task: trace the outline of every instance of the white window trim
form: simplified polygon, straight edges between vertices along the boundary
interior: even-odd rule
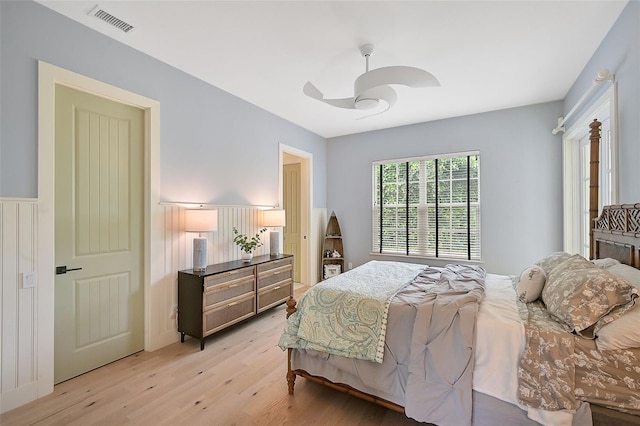
[[[581,233],[579,216],[581,208],[580,201],[580,190],[581,180],[574,177],[580,175],[580,141],[589,131],[589,123],[605,113],[609,114],[611,137],[611,162],[613,172],[611,176],[613,190],[611,196],[612,205],[618,203],[618,137],[617,86],[614,82],[597,100],[592,103],[578,119],[574,121],[563,136],[563,183],[564,251],[571,253],[580,253],[582,248],[580,238]]]

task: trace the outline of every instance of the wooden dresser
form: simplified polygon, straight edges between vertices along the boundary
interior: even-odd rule
[[[207,266],[205,271],[184,270],[178,272],[178,330],[181,334],[181,342],[184,342],[185,334],[200,339],[202,351],[207,336],[282,303],[293,295],[293,255],[265,255],[254,257],[251,262],[233,261]]]

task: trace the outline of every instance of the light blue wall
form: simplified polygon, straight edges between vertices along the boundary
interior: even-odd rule
[[[618,20],[574,84],[564,101],[507,110],[331,139],[329,143],[328,159],[331,169],[327,177],[327,208],[336,211],[343,229],[346,255],[355,266],[370,259],[371,165],[373,160],[479,149],[481,153],[482,253],[485,267],[490,271],[500,273],[516,273],[548,252],[562,249],[562,165],[561,136],[552,136],[550,130],[556,125],[557,117],[566,114],[588,88],[600,69],[607,68],[616,75],[618,86],[620,203],[640,203],[640,83],[640,1],[630,1]]]
[[[336,213],[342,229],[347,260],[356,266],[371,259],[371,222],[372,188],[371,169],[373,161],[445,153],[479,150],[481,166],[481,217],[482,259],[487,270],[497,273],[518,273],[525,267],[552,251],[562,249],[562,153],[560,136],[552,136],[550,131],[561,111],[562,102],[551,103],[467,116],[329,139],[328,162],[331,166],[327,179],[327,207]],[[441,263],[430,261],[433,266]]]
[[[614,74],[617,82],[619,131],[618,159],[619,163],[619,203],[635,203],[640,202],[640,43],[640,1],[632,0],[627,5],[614,25],[584,69],[565,98],[564,107],[565,114],[572,108],[591,85],[599,70],[607,68]],[[592,101],[597,99],[598,92],[591,97]]]
[[[546,253],[562,248],[561,137],[549,134],[558,117],[569,110],[590,84],[599,69],[608,68],[617,75],[619,102],[619,122],[620,202],[640,202],[640,118],[640,2],[631,1],[568,94],[565,101],[468,116],[330,139],[327,146],[324,139],[186,74],[59,15],[34,2],[0,2],[0,112],[0,197],[37,197],[37,60],[42,60],[157,100],[161,102],[161,199],[175,201],[184,200],[231,204],[274,204],[277,200],[277,147],[278,141],[314,154],[314,206],[336,211],[345,235],[346,255],[355,266],[370,259],[371,162],[380,159],[480,149],[482,173],[482,250],[486,268],[497,273],[515,273]]]
[[[0,1],[0,24],[1,53],[0,84],[2,108],[0,138],[0,197],[37,197],[37,61],[41,60],[159,101],[161,121],[161,199],[167,201],[187,201],[226,204],[278,204],[278,143],[283,143],[313,154],[314,178],[313,205],[318,208],[325,207],[326,143],[325,139],[261,109],[187,74],[124,45],[31,1]]]

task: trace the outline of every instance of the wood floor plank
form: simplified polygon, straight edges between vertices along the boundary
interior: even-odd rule
[[[200,350],[199,339],[188,339],[183,343],[175,343],[154,352],[141,352],[57,385],[52,394],[1,415],[0,422],[1,426],[48,425],[214,425],[218,426],[271,425],[360,425],[364,426],[415,425],[420,424],[400,414],[297,377],[295,395],[288,395],[286,379],[286,353],[276,346],[285,323],[285,307],[282,305],[207,338],[204,351]]]

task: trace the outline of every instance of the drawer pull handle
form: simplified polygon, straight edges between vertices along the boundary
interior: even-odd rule
[[[239,302],[232,302],[227,305],[229,307],[230,307],[235,305]]]
[[[232,284],[227,287],[229,288],[233,288],[237,286],[239,284]]]
[[[279,286],[274,287],[274,290],[276,290],[280,288],[282,286],[277,285]]]

